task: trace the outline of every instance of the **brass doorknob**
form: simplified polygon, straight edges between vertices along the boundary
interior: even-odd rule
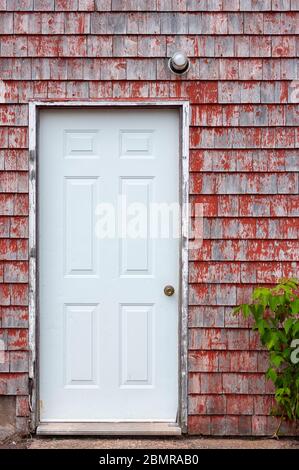
[[[165,285],[164,292],[166,296],[172,296],[175,292],[175,290],[173,286],[169,285],[167,285],[166,287]]]

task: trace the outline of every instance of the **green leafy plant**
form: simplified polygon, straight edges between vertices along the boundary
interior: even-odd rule
[[[299,287],[298,280],[294,279],[281,280],[274,288],[257,287],[253,292],[251,303],[240,305],[234,309],[236,314],[242,312],[245,318],[252,317],[253,321],[253,329],[259,332],[261,343],[266,347],[269,352],[269,367],[266,374],[267,378],[271,380],[275,387],[275,397],[277,405],[272,413],[281,417],[278,428],[273,436],[277,437],[283,419],[287,419],[293,421],[299,418],[299,349],[295,350],[294,348],[299,346]]]

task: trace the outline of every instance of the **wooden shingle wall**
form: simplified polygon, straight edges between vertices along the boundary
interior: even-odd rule
[[[254,285],[271,283],[282,277],[298,275],[298,169],[298,109],[299,93],[298,68],[298,0],[0,0],[0,328],[0,338],[5,347],[4,361],[0,364],[0,394],[16,396],[17,430],[26,432],[28,420],[28,208],[28,100],[113,99],[189,99],[192,106],[190,142],[190,201],[204,204],[204,240],[201,248],[190,253],[189,433],[212,435],[264,435],[273,432],[276,420],[269,416],[273,390],[265,378],[266,355],[246,321],[232,315],[232,306],[247,299]],[[168,71],[166,58],[176,49],[183,49],[191,59],[191,68],[186,76],[177,78]]]

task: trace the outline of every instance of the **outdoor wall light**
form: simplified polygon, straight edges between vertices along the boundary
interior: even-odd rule
[[[190,61],[185,53],[181,51],[176,51],[169,60],[168,62],[168,66],[171,72],[172,72],[177,75],[181,75],[186,73],[189,70],[190,66]]]

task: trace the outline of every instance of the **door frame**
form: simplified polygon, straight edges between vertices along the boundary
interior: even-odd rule
[[[40,423],[39,414],[39,314],[39,294],[38,289],[39,281],[38,277],[39,273],[38,246],[39,233],[38,220],[39,201],[38,186],[38,154],[39,110],[50,108],[64,109],[68,108],[89,109],[93,108],[106,109],[134,108],[177,109],[180,114],[180,137],[179,141],[180,149],[179,166],[180,164],[179,189],[180,204],[182,205],[181,218],[180,274],[179,318],[178,333],[178,349],[179,369],[178,373],[179,387],[179,399],[177,423],[183,433],[187,433],[188,407],[188,248],[189,208],[189,135],[190,107],[188,101],[168,100],[170,101],[161,100],[117,101],[113,100],[97,101],[37,101],[29,102],[29,390],[30,412],[30,430],[34,432]]]

